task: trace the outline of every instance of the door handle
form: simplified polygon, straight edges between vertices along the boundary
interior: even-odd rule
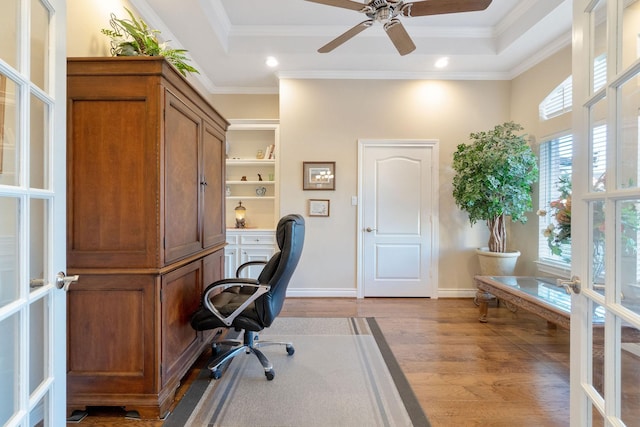
[[[71,284],[71,283],[75,282],[79,279],[79,275],[67,276],[66,276],[64,272],[59,272],[56,276],[56,287],[59,289],[64,289],[64,291],[68,291]]]
[[[370,227],[368,227],[364,230],[367,232],[377,231],[378,230]]]
[[[579,294],[581,290],[581,281],[578,276],[574,276],[569,280],[557,279],[557,285],[564,287],[564,288],[568,295],[572,293]]]

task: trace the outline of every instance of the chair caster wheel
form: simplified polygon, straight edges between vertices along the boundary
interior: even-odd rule
[[[286,350],[289,356],[293,355],[295,352],[295,350],[293,346],[291,345],[286,345]]]
[[[268,381],[269,381],[273,380],[275,376],[275,372],[272,370],[265,372],[265,375]]]
[[[222,373],[220,369],[215,369],[217,370],[212,371],[210,375],[210,379],[211,378],[215,380],[220,379],[222,375]]]

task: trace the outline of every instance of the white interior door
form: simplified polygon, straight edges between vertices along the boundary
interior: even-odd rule
[[[640,260],[638,252],[640,240],[640,60],[640,2],[627,0],[574,0],[573,64],[574,160],[572,215],[572,236],[572,270],[581,280],[582,290],[572,297],[571,343],[571,426],[637,426],[640,419]],[[593,77],[597,66],[607,66],[607,81],[596,81]],[[601,145],[596,144],[604,130],[606,137]]]
[[[400,141],[359,141],[359,193],[361,197],[358,218],[358,256],[359,262],[358,297],[437,297],[437,219],[438,157],[436,141]]]
[[[66,246],[65,225],[65,171],[66,77],[65,32],[66,19],[65,0],[2,0],[0,11],[0,340],[0,426],[59,426],[65,424],[66,402],[66,322],[66,294],[56,288],[56,272],[64,271]]]

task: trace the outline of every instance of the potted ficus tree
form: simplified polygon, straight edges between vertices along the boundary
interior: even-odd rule
[[[467,212],[472,225],[479,221],[485,221],[489,229],[488,248],[478,249],[482,274],[501,275],[512,275],[519,251],[508,250],[507,241],[506,222],[510,216],[511,221],[525,223],[527,220],[526,213],[532,210],[532,184],[538,180],[537,159],[530,146],[525,135],[519,133],[524,127],[513,122],[506,122],[490,130],[470,134],[471,143],[458,145],[453,157],[453,167],[455,174],[453,181],[453,196],[458,207]],[[496,263],[507,262],[508,266],[500,267],[493,271],[487,271]],[[489,261],[481,257],[485,253],[490,257]]]

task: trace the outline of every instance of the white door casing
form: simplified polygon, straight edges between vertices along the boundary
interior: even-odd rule
[[[56,275],[66,267],[66,205],[66,0],[14,0],[3,3],[0,24],[6,30],[0,44],[0,147],[2,151],[0,173],[0,310],[0,393],[0,424],[7,426],[30,425],[57,426],[66,424],[66,293],[56,287]]]
[[[640,71],[638,32],[640,25],[640,3],[623,0],[574,0],[573,5],[573,113],[574,151],[572,185],[572,273],[581,281],[581,291],[572,295],[571,342],[571,427],[637,425],[640,415],[637,408],[640,361],[637,338],[640,333],[640,270],[638,221],[640,209],[640,97],[637,90]],[[605,125],[607,152],[594,151],[594,130]],[[605,56],[607,68],[606,82],[594,82],[594,63]]]
[[[438,273],[437,269],[438,215],[438,143],[433,140],[359,140],[358,189],[359,196],[358,219],[358,268],[358,297],[437,297]]]

